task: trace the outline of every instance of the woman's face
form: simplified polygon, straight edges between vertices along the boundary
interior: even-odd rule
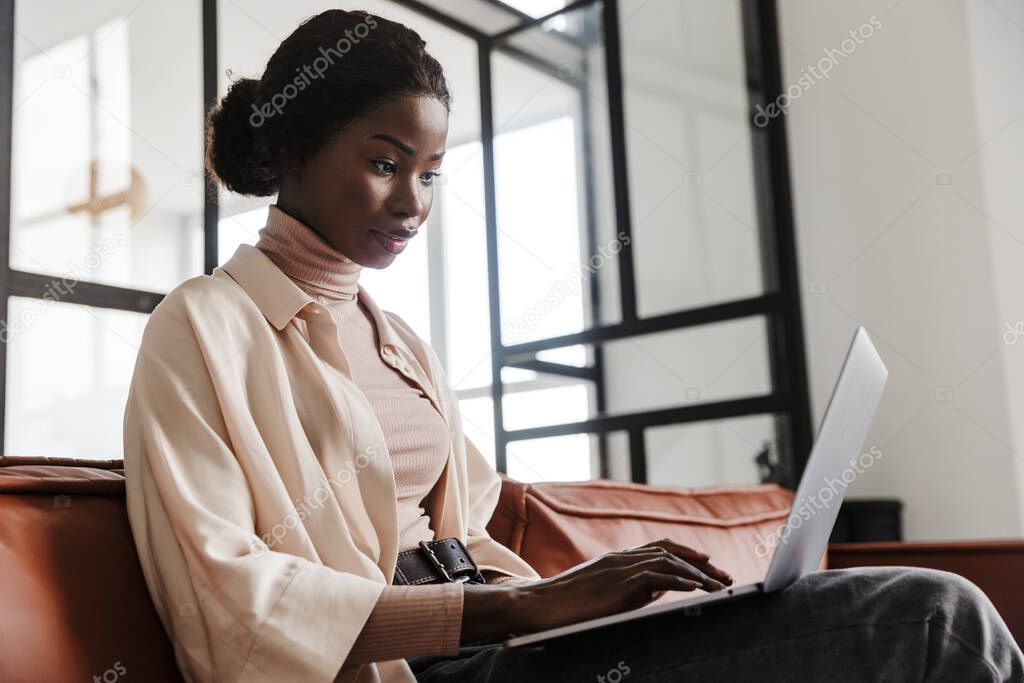
[[[365,267],[384,268],[391,264],[427,218],[433,202],[433,180],[441,164],[448,130],[448,111],[437,99],[428,97],[405,97],[387,104],[347,125],[295,172],[286,173],[282,181],[277,203],[280,208],[311,227],[343,254]]]

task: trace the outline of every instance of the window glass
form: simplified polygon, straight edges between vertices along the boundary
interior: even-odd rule
[[[123,455],[122,421],[131,378],[147,316],[143,314],[12,296],[2,341],[7,344],[6,411],[4,452],[9,454],[100,459],[118,459]]]
[[[181,50],[182,45],[198,45],[201,39],[200,4],[155,0],[144,3],[111,1],[96,5],[43,1],[17,3],[15,37],[10,266],[15,269],[156,291],[169,291],[181,281],[202,272],[202,250],[195,250],[203,207],[201,50]]]

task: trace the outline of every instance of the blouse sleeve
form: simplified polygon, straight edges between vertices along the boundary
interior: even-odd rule
[[[345,664],[345,668],[368,662],[376,662],[422,655],[453,655],[459,653],[464,592],[463,584],[446,583],[417,586],[389,586],[385,588],[351,651]],[[492,570],[482,570],[482,574],[488,584],[517,584],[532,583],[531,579],[513,576]]]
[[[425,655],[442,655],[457,654],[460,644],[464,589],[462,583],[444,583],[416,586],[392,585],[385,588],[349,654],[345,666]]]
[[[499,585],[502,584],[514,584],[518,585],[532,583],[537,579],[532,579],[514,576],[493,570],[484,570],[480,573],[484,576],[486,583]]]
[[[189,681],[257,681],[294,680],[309,683],[334,680],[386,583],[333,568],[270,548],[255,534],[255,502],[259,486],[274,486],[274,481],[251,450],[260,446],[234,444],[220,406],[241,398],[215,389],[214,377],[219,368],[210,368],[187,311],[173,292],[156,308],[145,329],[128,396],[123,427],[128,516],[146,583],[159,615],[172,640],[179,667]]]

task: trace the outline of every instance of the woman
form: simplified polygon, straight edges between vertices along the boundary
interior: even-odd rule
[[[666,539],[606,554],[547,580],[489,536],[484,528],[496,504],[500,480],[463,433],[455,396],[434,353],[399,317],[380,310],[357,282],[361,268],[387,268],[416,237],[429,214],[447,137],[450,97],[442,71],[415,31],[368,13],[331,10],[307,20],[278,47],[260,80],[237,80],[209,119],[208,168],[227,188],[246,195],[278,195],[255,246],[242,245],[223,267],[179,285],[153,312],[144,335],[125,415],[125,464],[130,521],[147,583],[186,678],[196,681],[353,681],[585,679],[704,680],[911,677],[986,680],[1021,676],[1021,656],[997,614],[976,587],[952,575],[926,571],[878,570],[816,573],[780,594],[711,609],[696,619],[655,619],[508,652],[496,644],[504,635],[549,628],[642,606],[666,591],[720,590],[732,580],[704,554]],[[447,552],[454,565],[450,582],[433,571],[430,555]]]

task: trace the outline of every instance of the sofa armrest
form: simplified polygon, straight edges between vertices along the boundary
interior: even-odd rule
[[[983,590],[998,610],[1019,644],[1024,643],[1024,594],[1017,585],[1016,577],[1024,576],[1024,540],[1001,541],[921,542],[853,543],[829,545],[828,563],[829,569],[869,566],[910,566],[936,569],[956,573],[970,580]]]

